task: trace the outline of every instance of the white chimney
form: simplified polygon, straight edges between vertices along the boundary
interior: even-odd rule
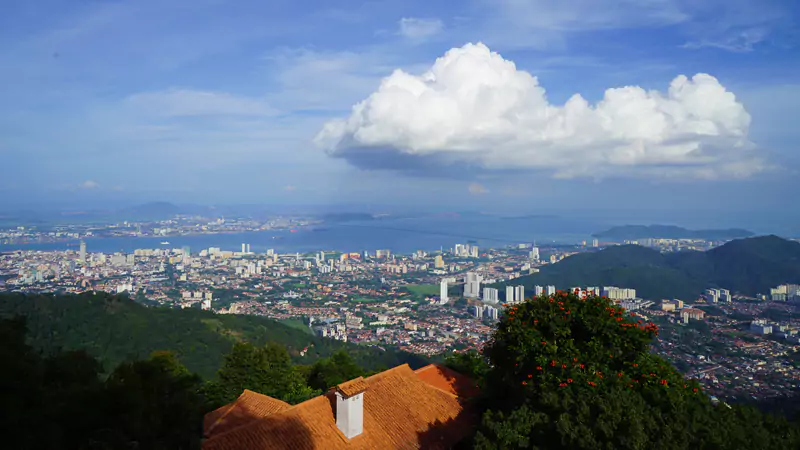
[[[364,381],[363,376],[345,383],[341,384],[336,387],[336,425],[348,440],[363,433],[363,399],[367,385]]]

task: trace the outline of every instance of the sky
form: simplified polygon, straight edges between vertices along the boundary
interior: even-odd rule
[[[591,210],[671,210],[698,214],[735,213],[784,218],[798,193],[800,126],[800,2],[789,0],[559,0],[372,1],[140,0],[42,0],[5,4],[0,19],[0,206],[119,204],[163,200],[181,203],[380,204],[463,210],[487,208],[525,213],[542,209]]]

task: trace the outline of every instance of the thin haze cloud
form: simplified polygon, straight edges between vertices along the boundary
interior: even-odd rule
[[[421,39],[433,36],[441,32],[444,26],[441,20],[433,18],[415,18],[402,18],[399,22],[399,34],[408,38],[415,39]]]

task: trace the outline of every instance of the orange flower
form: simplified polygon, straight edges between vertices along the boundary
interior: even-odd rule
[[[580,364],[580,366],[579,366],[581,369],[585,368],[584,364]]]
[[[567,380],[568,383],[572,383],[573,381],[573,379],[569,378]]]
[[[526,381],[522,381],[521,385],[522,384],[523,385],[527,385],[527,382]]]
[[[528,374],[527,376],[529,379],[533,377],[533,375],[532,374]]]
[[[540,371],[543,370],[541,366],[537,366],[536,369]]]

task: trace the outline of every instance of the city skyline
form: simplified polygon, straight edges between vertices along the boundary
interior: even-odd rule
[[[2,79],[0,115],[0,152],[9,170],[0,185],[1,207],[49,204],[91,205],[154,201],[221,203],[327,204],[340,202],[432,206],[458,199],[477,208],[562,207],[701,209],[710,206],[722,210],[779,213],[792,198],[792,181],[800,164],[795,150],[799,132],[790,122],[797,113],[798,77],[797,4],[786,0],[694,3],[672,0],[633,5],[623,1],[577,2],[471,0],[454,8],[428,2],[366,2],[340,7],[318,2],[301,8],[289,2],[240,2],[234,7],[213,2],[70,2],[50,0],[12,8],[0,21]]]

